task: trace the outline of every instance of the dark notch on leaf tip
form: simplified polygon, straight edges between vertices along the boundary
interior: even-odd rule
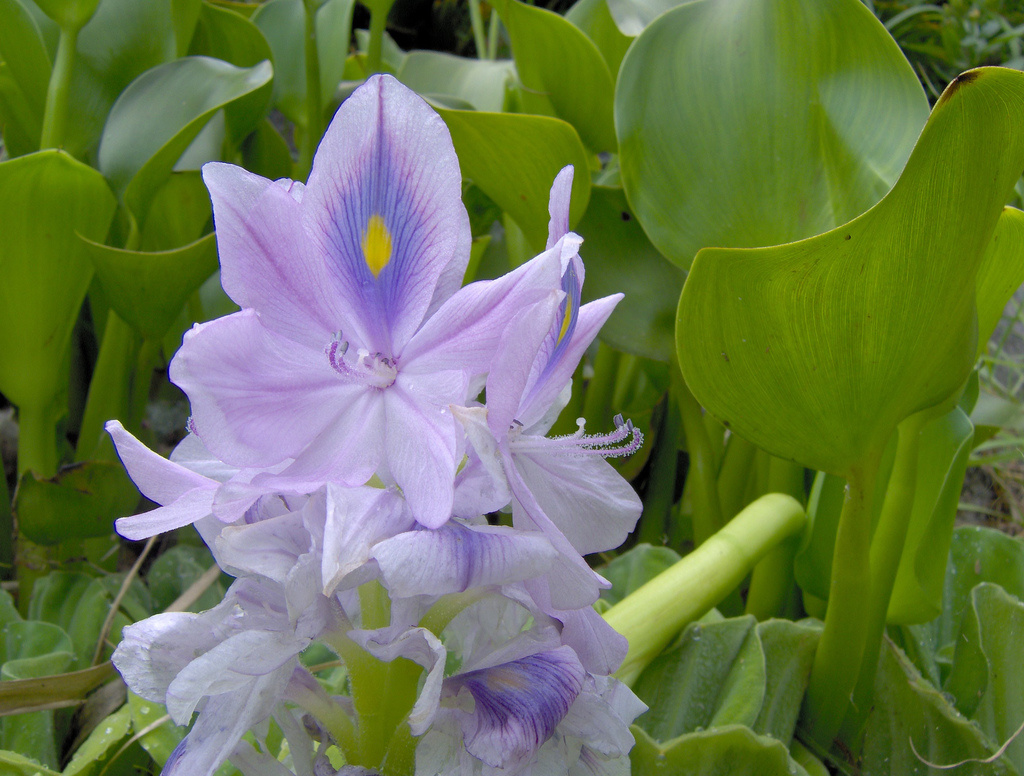
[[[974,82],[980,75],[980,71],[976,70],[972,70],[960,74],[948,85],[939,99],[938,103],[944,102],[951,98],[953,94],[963,86]]]

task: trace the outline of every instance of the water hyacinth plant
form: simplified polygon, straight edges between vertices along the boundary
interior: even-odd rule
[[[170,370],[192,403],[191,433],[168,462],[146,449],[115,422],[108,426],[123,462],[142,491],[162,507],[118,522],[122,535],[138,539],[195,522],[221,567],[237,578],[221,605],[204,614],[161,614],[128,627],[113,660],[134,693],[163,704],[180,725],[199,709],[199,720],[171,757],[163,773],[210,774],[228,757],[260,761],[241,736],[274,717],[296,756],[336,744],[349,765],[380,774],[625,773],[633,740],[627,726],[646,707],[612,674],[624,657],[627,643],[590,607],[606,583],[580,555],[613,548],[632,530],[641,510],[639,499],[602,457],[635,452],[643,436],[625,420],[609,435],[543,436],[563,406],[572,372],[618,297],[581,305],[580,238],[568,230],[570,168],[553,185],[548,249],[507,276],[459,288],[469,255],[469,234],[457,159],[444,125],[423,101],[390,76],[376,76],[358,89],[339,110],[317,152],[308,184],[267,180],[225,164],[209,164],[203,171],[213,197],[225,289],[243,310],[190,331]],[[345,702],[329,697],[296,658],[316,639],[330,646],[346,666],[352,694]],[[306,729],[285,701],[308,713],[322,732],[315,747]],[[511,507],[512,526],[488,525],[483,514]],[[592,505],[586,525],[572,502]]]
[[[0,456],[0,775],[129,776],[160,773],[229,776],[598,776],[1024,774],[1023,547],[1012,489],[1024,433],[1024,371],[1005,304],[1024,280],[1024,135],[1023,16],[1006,0],[951,0],[940,7],[888,0],[577,0],[562,16],[553,0],[437,3],[337,0],[0,0]],[[1001,511],[1009,501],[1004,532],[956,523]],[[989,477],[999,495],[964,504]]]

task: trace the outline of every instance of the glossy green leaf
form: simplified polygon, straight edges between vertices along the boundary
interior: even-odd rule
[[[960,636],[957,641],[951,670],[943,689],[954,696],[958,710],[978,723],[989,739],[1001,743],[1012,737],[1024,719],[1024,667],[1021,662],[1021,644],[1024,639],[1024,603],[998,586],[990,583],[982,583],[972,589],[964,615]],[[1008,747],[1005,755],[1019,772],[1024,772],[1024,740],[1018,736]]]
[[[74,701],[82,700],[92,691],[115,675],[115,670],[111,662],[107,661],[96,666],[74,672],[45,675],[40,678],[0,681],[0,715],[6,715],[22,713],[26,710],[43,706],[72,705]]]
[[[651,244],[627,203],[621,189],[596,186],[592,189],[590,204],[575,230],[585,239],[581,252],[586,264],[586,276],[583,292],[585,302],[621,291],[625,295],[601,331],[600,338],[618,350],[668,362],[674,345],[675,314],[685,275],[682,270],[666,260]]]
[[[41,116],[31,108],[25,96],[11,75],[10,68],[6,62],[0,61],[0,125],[2,125],[2,138],[7,156],[12,158],[30,153],[39,148],[41,132]]]
[[[970,594],[974,587],[983,582],[995,583],[1020,600],[1024,600],[1024,542],[1000,531],[976,526],[963,526],[955,529],[951,546],[943,599],[943,612],[935,623],[936,643],[939,648],[954,643],[960,630],[964,611],[969,606]]]
[[[915,75],[887,31],[859,0],[703,0],[678,6],[645,29],[624,59],[616,92],[615,118],[620,147],[623,187],[653,245],[685,269],[702,247],[753,247],[785,243],[827,231],[872,207],[889,189],[904,164],[927,116],[927,100]]]
[[[649,544],[640,544],[618,556],[601,568],[600,572],[613,586],[609,589],[601,592],[601,597],[612,604],[617,603],[623,598],[671,566],[680,559],[680,555],[668,547],[660,546],[656,547]]]
[[[252,21],[264,34],[272,50],[274,67],[273,104],[290,120],[297,125],[305,127],[305,102],[306,86],[304,37],[305,13],[302,0],[271,0],[259,7],[252,17]],[[320,63],[321,106],[333,105],[335,90],[343,75],[350,46],[351,17],[354,4],[353,0],[328,0],[316,12],[317,49]]]
[[[655,738],[665,741],[695,730],[729,724],[753,725],[759,714],[764,698],[766,680],[764,652],[757,634],[755,617],[749,616],[707,623],[697,622],[689,625],[674,645],[659,656],[641,673],[633,688],[637,695],[650,708],[636,720],[638,725]]]
[[[976,291],[978,314],[978,346],[977,353],[979,357],[987,352],[988,343],[1011,297],[1024,281],[1024,212],[1007,206],[1001,215],[978,272]]]
[[[74,659],[72,642],[59,626],[51,623],[30,620],[7,623],[0,631],[0,680],[19,680],[32,679],[62,672],[69,667]],[[43,763],[56,767],[57,759],[52,711],[37,711],[0,719],[0,747],[24,753]]]
[[[147,339],[160,339],[170,329],[188,299],[218,267],[215,235],[211,233],[182,248],[159,252],[147,252],[123,250],[95,243],[89,243],[90,256],[96,268],[96,276],[113,308],[122,318]]]
[[[263,61],[272,59],[271,47],[258,27],[246,17],[232,10],[205,2],[200,6],[201,10],[189,50],[189,54],[213,57],[223,60],[238,67],[252,67]]]
[[[578,0],[565,14],[565,18],[582,31],[598,48],[605,60],[614,81],[618,73],[622,60],[633,39],[623,33],[616,24],[609,10],[608,0]]]
[[[686,734],[665,743],[656,742],[635,724],[631,729],[636,739],[636,745],[630,755],[632,776],[753,776],[807,776],[807,772],[791,758],[785,745],[767,736],[758,735],[747,727],[734,725]]]
[[[589,159],[579,137],[570,125],[557,119],[537,116],[440,109],[439,113],[448,126],[464,177],[475,184],[517,222],[536,252],[542,250],[547,238],[549,192],[555,177],[565,165],[571,164],[575,167],[569,223],[574,225],[586,209],[590,198]]]
[[[28,612],[29,618],[56,624],[68,634],[74,646],[75,662],[72,667],[77,668],[87,667],[92,659],[102,624],[109,610],[110,601],[106,591],[97,579],[81,572],[53,571],[34,583]]]
[[[243,168],[272,180],[286,177],[293,178],[291,152],[287,142],[268,119],[264,119],[242,144]]]
[[[883,645],[875,687],[873,711],[868,716],[860,765],[862,773],[874,776],[937,776],[942,773],[968,773],[980,776],[1009,776],[1017,772],[1005,758],[989,764],[971,763],[952,771],[931,769],[923,760],[941,765],[951,765],[970,758],[981,760],[992,756],[998,745],[987,738],[977,725],[963,717],[943,694],[923,678],[902,652],[887,639]]]
[[[60,151],[50,150],[0,162],[0,222],[4,240],[0,240],[0,392],[18,406],[46,404],[56,395],[63,381],[62,369],[70,335],[93,271],[77,233],[98,241],[104,240],[116,202],[101,174]]]
[[[209,552],[202,548],[184,545],[179,545],[163,553],[155,560],[147,575],[146,581],[153,598],[154,608],[158,611],[164,610],[199,578],[214,562]],[[217,581],[197,601],[189,610],[198,611],[214,607],[222,598],[226,589]]]
[[[126,703],[117,711],[102,720],[77,750],[61,776],[75,776],[92,772],[96,764],[106,758],[113,748],[127,737],[131,731],[131,709]]]
[[[45,545],[55,545],[65,541],[108,536],[113,532],[113,516],[131,513],[138,503],[138,493],[118,461],[89,461],[65,467],[53,478],[41,478],[33,472],[26,472],[21,478],[13,505],[21,533],[35,543]]]
[[[174,172],[155,194],[147,216],[141,227],[141,250],[151,252],[168,250],[185,246],[199,239],[209,228],[212,223],[212,210],[209,193],[199,171]]]
[[[166,762],[175,748],[182,740],[186,731],[173,723],[167,715],[166,709],[161,705],[147,701],[128,691],[128,706],[131,711],[133,729],[138,733],[146,731],[139,739],[139,743],[161,768]],[[150,726],[165,717],[163,722],[154,728]]]
[[[622,34],[631,38],[638,36],[652,21],[665,12],[692,0],[607,0],[610,15]]]
[[[617,150],[614,128],[613,109],[614,85],[607,65],[594,43],[570,22],[550,11],[513,0],[497,0],[495,6],[508,30],[517,71],[522,85],[520,99],[524,112],[561,117],[573,125],[589,148],[596,152]]]
[[[476,110],[500,113],[505,107],[506,88],[515,80],[515,67],[511,60],[481,60],[455,56],[445,52],[422,50],[410,51],[397,74],[397,78],[407,86],[428,99],[441,100],[447,97],[454,97]]]
[[[37,135],[41,124],[52,65],[42,36],[31,14],[19,0],[0,0],[0,59],[9,70],[12,84],[24,101],[26,107],[30,113],[31,127]],[[4,120],[15,118],[4,113]],[[35,139],[38,145],[38,135]]]
[[[118,97],[133,80],[147,70],[174,59],[177,53],[177,43],[173,0],[102,0],[90,23],[83,28],[77,39],[77,62],[71,90],[73,96],[69,108],[68,127],[64,148],[70,153],[95,165],[97,147],[110,111]]]
[[[12,751],[0,750],[0,766],[3,766],[5,776],[61,776],[58,771],[53,770],[26,756]]]
[[[960,408],[956,407],[948,413],[930,422],[922,429],[914,500],[901,559],[888,610],[887,622],[903,624],[930,621],[940,614],[947,560],[960,496],[972,443],[974,430],[970,421]]]
[[[821,626],[814,621],[796,622],[778,619],[757,623],[757,633],[764,653],[766,682],[763,701],[756,720],[751,726],[754,731],[787,743],[792,740],[804,693],[808,683],[816,647],[820,636]]]
[[[940,98],[897,184],[875,208],[839,228],[798,243],[754,250],[704,249],[695,260],[681,297],[677,327],[680,363],[690,389],[706,408],[764,450],[823,471],[845,475],[858,461],[880,453],[899,421],[958,392],[972,370],[976,348],[975,301],[969,290],[1003,207],[1024,165],[1024,73],[987,67],[960,76]]]
[[[203,7],[206,3],[201,0],[171,0],[171,14],[177,53],[177,57],[183,57],[188,53]]]
[[[268,61],[250,68],[239,68],[222,61],[204,57],[188,57],[150,70],[131,84],[118,99],[105,126],[99,154],[99,166],[116,190],[123,195],[132,213],[141,221],[146,217],[152,197],[165,181],[186,149],[216,112],[253,95],[259,97],[261,89],[270,83],[272,70]]]
[[[88,22],[96,11],[100,0],[34,0],[41,9],[63,29],[79,30]]]

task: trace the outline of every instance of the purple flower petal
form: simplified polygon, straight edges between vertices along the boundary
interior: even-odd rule
[[[327,267],[336,279],[341,304],[351,312],[356,330],[353,334],[369,351],[397,355],[424,319],[442,275],[456,273],[468,261],[470,234],[468,217],[461,200],[461,173],[446,125],[423,100],[388,75],[372,77],[342,104],[318,149],[302,202],[306,226]]]
[[[264,325],[287,338],[320,349],[335,332],[349,327],[345,308],[337,304],[337,293],[318,254],[314,252],[302,226],[302,207],[285,186],[262,178],[233,165],[213,162],[203,166],[203,178],[211,194],[221,266],[221,282],[228,295],[242,307],[255,309]]]
[[[464,591],[471,588],[514,583],[543,574],[557,555],[551,545],[540,533],[531,534],[500,526],[464,526],[457,523],[449,523],[437,529],[412,531],[381,542],[374,547],[373,554],[381,570],[385,584],[392,596],[408,597],[420,594],[439,595]]]
[[[122,463],[135,484],[146,497],[161,505],[171,504],[185,494],[196,489],[214,489],[220,484],[179,464],[168,460],[150,450],[126,430],[118,420],[111,420],[104,427],[112,439]]]
[[[585,672],[570,647],[561,647],[554,650],[538,653],[496,666],[455,676],[446,681],[445,692],[453,692],[463,687],[470,692],[475,702],[475,711],[463,717],[462,728],[467,750],[482,762],[497,768],[514,768],[528,761],[552,734],[582,690]]]
[[[567,165],[558,173],[551,187],[549,198],[549,212],[550,218],[546,248],[550,249],[562,237],[570,231],[569,221],[572,185],[574,174],[574,169],[573,165]]]

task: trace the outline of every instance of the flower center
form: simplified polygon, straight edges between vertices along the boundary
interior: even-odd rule
[[[353,354],[348,342],[342,338],[341,332],[338,332],[330,343],[326,346],[325,351],[332,368],[348,382],[361,384],[380,389],[387,388],[393,384],[397,376],[397,361],[380,353],[371,354],[364,349],[359,349]]]
[[[382,217],[378,214],[374,214],[370,218],[362,238],[362,246],[365,262],[376,279],[389,261],[392,253],[392,239]]]

